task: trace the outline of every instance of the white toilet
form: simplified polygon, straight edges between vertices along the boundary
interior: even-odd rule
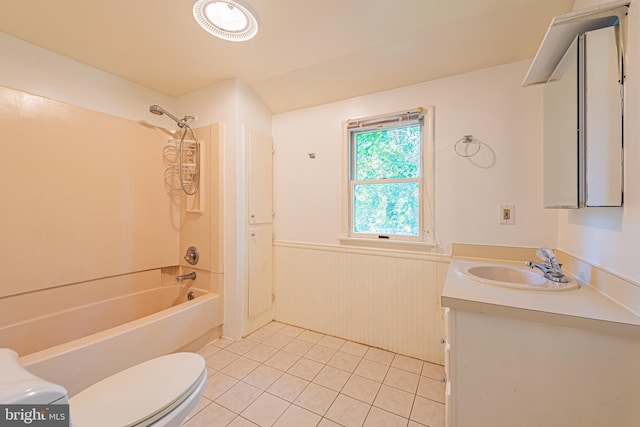
[[[0,404],[70,404],[71,423],[75,427],[115,427],[136,426],[171,427],[180,425],[199,401],[207,382],[207,372],[204,360],[200,355],[193,353],[175,353],[159,357],[137,365],[106,378],[68,399],[65,387],[49,382],[32,374],[21,365],[17,353],[10,349],[0,349]]]

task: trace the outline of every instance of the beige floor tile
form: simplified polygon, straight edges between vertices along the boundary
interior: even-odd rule
[[[428,362],[424,362],[424,364],[422,372],[422,376],[424,376],[438,380],[444,377],[445,373],[444,371],[444,367],[440,365],[434,364]]]
[[[376,362],[366,359],[362,359],[354,373],[358,375],[381,383],[384,379],[389,369],[389,365],[384,364]]]
[[[244,354],[244,357],[255,361],[260,363],[264,363],[268,359],[278,352],[278,349],[267,345],[259,344]]]
[[[280,377],[266,390],[270,393],[288,401],[293,402],[307,386],[309,382],[295,376],[285,373]]]
[[[207,358],[211,356],[221,350],[221,348],[216,346],[212,343],[203,347],[196,352],[206,359]]]
[[[244,410],[241,415],[245,418],[263,427],[271,427],[290,405],[289,402],[267,393],[263,393]]]
[[[294,338],[280,333],[276,333],[264,341],[263,344],[271,346],[276,348],[281,349],[294,340]]]
[[[296,399],[294,403],[299,406],[311,411],[319,415],[324,415],[338,394],[337,392],[313,383],[310,383]]]
[[[254,370],[245,377],[244,376],[243,382],[247,383],[256,387],[262,390],[268,389],[278,378],[284,374],[284,372],[268,366],[264,365],[260,365]]]
[[[319,340],[317,344],[337,350],[345,344],[346,340],[339,338],[327,335]]]
[[[324,334],[322,334],[312,331],[307,330],[300,335],[296,338],[306,341],[314,343],[314,344],[320,341],[324,336]]]
[[[369,412],[371,405],[365,403],[342,394],[339,394],[334,401],[326,413],[325,417],[346,427],[360,427],[364,422]]]
[[[259,363],[241,356],[219,371],[237,379],[242,379],[255,369],[260,365]]]
[[[306,358],[301,358],[286,372],[304,379],[310,381],[319,373],[323,366],[324,365],[320,363]]]
[[[439,380],[445,375],[443,366],[278,322],[271,322],[240,341],[219,338],[196,351],[205,357],[209,379],[203,397],[182,424],[183,427],[225,426],[238,427],[272,426],[281,427],[342,427],[346,426],[383,427],[444,427],[445,384]]]
[[[358,365],[362,359],[356,356],[346,353],[342,352],[338,352],[326,363],[329,365],[334,367],[348,372],[353,373]]]
[[[380,363],[386,365],[390,365],[394,358],[394,353],[376,348],[370,347],[367,352],[364,356],[365,359]]]
[[[410,419],[431,427],[445,427],[445,409],[443,404],[418,396],[416,396],[412,411],[410,417]]]
[[[392,413],[383,410],[374,406],[371,409],[364,424],[364,427],[406,427],[409,420]]]
[[[297,355],[302,356],[314,346],[315,344],[311,342],[298,339],[295,339],[284,347],[283,346],[283,350]]]
[[[182,423],[181,425],[186,423],[187,422],[195,416],[207,406],[212,402],[212,401],[207,398],[203,396],[202,396],[196,405]]]
[[[332,421],[325,418],[323,418],[320,422],[317,427],[341,427],[340,424],[338,424]]]
[[[276,333],[275,331],[264,329],[259,329],[248,336],[247,339],[252,341],[261,343]]]
[[[445,401],[445,393],[446,385],[442,381],[422,376],[421,375],[419,385],[417,391],[417,395],[423,397],[442,403],[446,402]]]
[[[274,427],[313,427],[317,426],[321,419],[319,415],[295,405],[290,405],[274,425]]]
[[[282,371],[286,371],[294,365],[301,357],[284,351],[279,351],[263,363],[274,368]]]
[[[202,395],[211,400],[215,400],[216,399],[232,387],[238,383],[238,380],[223,373],[217,372],[210,376],[207,381],[207,385]]]
[[[243,355],[253,348],[259,344],[254,341],[244,339],[235,342],[226,347],[225,350],[239,355]]]
[[[337,350],[327,347],[318,344],[314,346],[305,353],[303,357],[313,360],[320,363],[325,364],[333,357]]]
[[[415,395],[383,384],[378,393],[373,405],[406,418],[409,418],[411,411]]]
[[[295,338],[305,331],[305,329],[290,325],[287,325],[287,326],[279,331],[279,333],[290,336]]]
[[[238,414],[239,414],[249,406],[256,398],[262,394],[262,390],[245,383],[239,382],[230,389],[215,400],[216,403]]]
[[[237,354],[232,353],[225,350],[221,350],[206,359],[206,365],[216,370],[221,370],[239,357]]]
[[[346,353],[351,354],[358,357],[363,357],[366,353],[369,348],[368,346],[350,341],[346,341],[339,350]]]
[[[235,341],[225,338],[221,338],[211,342],[211,344],[216,346],[220,348],[224,348],[233,343]]]
[[[396,354],[392,363],[391,366],[400,369],[414,373],[420,375],[422,371],[423,367],[423,362],[420,360],[397,354]]]
[[[266,325],[261,328],[260,330],[265,330],[270,331],[277,332],[286,327],[287,325],[276,321],[272,321]]]
[[[255,424],[240,416],[237,416],[229,425],[228,423],[228,427],[255,427],[259,425]]]
[[[333,367],[329,366],[324,366],[321,370],[315,377],[312,382],[323,386],[339,392],[343,387],[351,375],[349,373]]]
[[[352,375],[342,389],[341,393],[370,404],[373,403],[381,386],[381,383],[356,375]]]
[[[400,369],[395,368],[391,366],[382,384],[384,384],[406,391],[410,393],[415,394],[420,380],[420,376],[414,373]]]
[[[184,425],[184,427],[221,427],[226,426],[237,416],[233,412],[221,406],[214,403],[211,403],[193,418]]]

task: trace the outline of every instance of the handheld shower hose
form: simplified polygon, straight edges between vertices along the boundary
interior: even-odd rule
[[[148,110],[155,115],[165,115],[167,116],[176,122],[179,128],[183,129],[183,132],[179,142],[179,179],[182,190],[188,195],[194,195],[199,191],[200,175],[200,146],[194,132],[188,124],[189,121],[195,118],[192,116],[185,116],[181,119],[179,119],[174,115],[157,105],[151,105]],[[185,183],[184,174],[184,161],[183,163],[184,141],[188,131],[190,132],[195,144],[196,149],[195,158],[195,174],[193,181],[196,184],[192,187],[188,187]]]

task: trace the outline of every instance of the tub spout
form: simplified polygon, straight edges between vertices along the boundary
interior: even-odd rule
[[[196,278],[196,272],[191,272],[191,273],[183,275],[179,275],[176,279],[178,283],[180,283],[185,280],[195,280]]]

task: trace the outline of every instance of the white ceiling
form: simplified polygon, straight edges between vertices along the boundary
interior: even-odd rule
[[[573,0],[248,0],[260,17],[259,35],[247,42],[237,43],[220,40],[203,31],[193,19],[191,10],[194,0],[1,0],[0,5],[0,31],[168,95],[177,96],[232,78],[242,79],[274,113],[282,112],[403,86],[533,57],[552,17],[572,11]]]

